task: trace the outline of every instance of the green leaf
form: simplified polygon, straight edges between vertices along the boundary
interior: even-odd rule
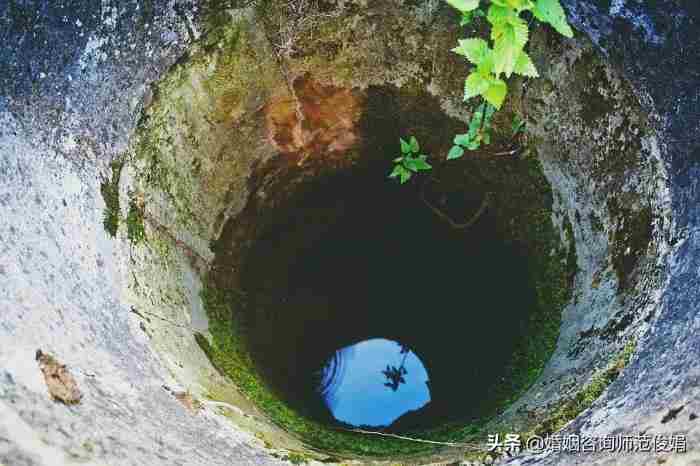
[[[527,23],[520,17],[514,15],[506,18],[502,21],[497,22],[492,26],[491,37],[494,42],[502,39],[506,39],[512,42],[521,48],[524,47],[528,40],[529,35]]]
[[[420,151],[420,147],[418,142],[417,139],[413,136],[411,136],[410,139],[410,148],[413,153],[417,153]]]
[[[417,172],[418,170],[415,165],[415,159],[407,157],[403,162],[402,164],[404,168],[414,172]]]
[[[405,154],[410,154],[411,152],[411,147],[409,143],[407,142],[402,138],[400,138],[401,150],[402,153]]]
[[[469,75],[465,81],[464,99],[465,101],[471,98],[476,96],[481,95],[487,91],[490,85],[490,79],[486,79],[482,74],[477,72],[474,72]]]
[[[433,167],[426,162],[427,156],[425,155],[421,155],[417,157],[408,157],[404,160],[403,164],[405,168],[409,169],[411,171],[416,172],[424,170],[428,170]]]
[[[423,170],[429,170],[433,167],[432,166],[426,162],[426,156],[422,155],[417,159],[415,160],[415,164],[416,170],[420,171]]]
[[[394,159],[393,160],[394,163],[399,163],[403,161],[404,157],[402,156],[400,157],[398,157]]]
[[[479,130],[482,125],[482,121],[484,117],[484,110],[487,104],[484,102],[478,106],[476,110],[473,114],[470,120],[468,130],[466,144],[462,145],[468,148],[474,141],[477,137]]]
[[[539,20],[550,24],[556,31],[565,36],[570,38],[573,37],[573,32],[566,19],[566,14],[558,0],[537,0],[533,12],[534,16]]]
[[[515,68],[517,58],[521,52],[521,50],[516,44],[509,40],[502,39],[496,42],[494,50],[494,72],[497,76],[501,73],[504,73],[506,77],[510,77]]]
[[[500,109],[507,93],[507,87],[506,82],[500,79],[495,79],[492,83],[488,90],[483,94],[484,98],[494,107],[497,109]]]
[[[401,165],[396,165],[393,170],[389,176],[389,178],[399,178],[401,184],[405,183],[412,175],[410,171]]]
[[[510,77],[515,69],[518,58],[522,52],[522,47],[510,39],[503,37],[496,41],[494,51],[494,72],[497,76],[501,73],[504,73],[506,77]]]
[[[528,10],[534,7],[532,0],[505,0],[506,6],[508,6],[520,12],[524,10]]]
[[[475,138],[478,131],[481,126],[484,114],[483,110],[485,109],[483,104],[478,107],[478,108],[473,115],[469,123],[469,130],[467,134],[468,140],[471,142]]]
[[[501,7],[504,7],[516,10],[519,12],[523,10],[530,9],[533,7],[532,0],[491,0],[493,4],[497,5]]]
[[[473,151],[479,148],[480,147],[480,143],[478,141],[474,140],[468,145],[467,149],[471,151]]]
[[[469,39],[459,39],[459,46],[452,49],[453,52],[466,57],[470,62],[477,66],[482,63],[490,51],[487,43],[482,39],[473,38]]]
[[[470,141],[471,139],[468,134],[459,134],[454,137],[453,144],[456,146],[461,146],[466,147]]]
[[[447,156],[447,160],[457,159],[458,158],[462,157],[464,153],[464,149],[461,147],[457,145],[456,145],[452,147]]]
[[[479,6],[479,0],[446,0],[447,3],[456,9],[462,12],[468,12],[477,9]]]
[[[494,63],[494,73],[498,75],[503,72],[508,78],[513,73],[518,59],[528,39],[528,31],[527,24],[520,18],[493,25],[491,36],[495,43],[493,51]]]
[[[486,54],[481,62],[477,67],[477,72],[481,74],[485,77],[489,76],[493,73],[494,65],[493,51],[489,48]]]
[[[460,26],[465,26],[471,23],[472,20],[474,16],[473,12],[463,12],[462,15],[460,22]]]
[[[536,68],[529,55],[525,51],[521,51],[520,55],[518,57],[515,65],[514,72],[523,76],[534,78],[539,77],[539,74]]]
[[[531,10],[534,8],[535,4],[533,0],[524,0],[524,4],[520,9],[520,11]]]
[[[529,30],[527,24],[522,18],[518,17],[509,23],[512,26],[514,42],[522,49],[528,41],[529,37]]]
[[[487,19],[492,25],[500,24],[508,21],[509,18],[515,16],[515,12],[510,8],[502,6],[497,5],[496,3],[492,3],[488,10]]]

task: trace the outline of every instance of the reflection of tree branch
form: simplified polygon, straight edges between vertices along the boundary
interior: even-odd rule
[[[421,201],[437,216],[449,224],[453,229],[460,230],[468,229],[470,227],[478,220],[487,208],[489,199],[492,193],[490,192],[486,192],[479,208],[469,220],[463,223],[457,223],[447,214],[432,204],[426,199],[424,190],[425,184],[422,190],[421,188],[420,197]]]
[[[402,351],[403,357],[400,366],[404,371],[406,370],[402,368],[404,368],[406,359],[409,353],[409,351],[405,351],[405,352]]]
[[[485,447],[476,443],[465,443],[445,442],[428,440],[409,437],[395,434],[373,431],[369,431],[361,429],[352,429],[338,428],[341,430],[362,434],[375,435],[400,439],[409,441],[432,444],[456,447],[463,447],[472,450],[485,452],[489,450]]]
[[[403,356],[400,365],[398,367],[387,365],[385,370],[381,371],[389,381],[383,385],[392,389],[392,391],[396,392],[401,384],[405,384],[406,382],[403,376],[407,374],[407,370],[405,368],[405,363],[409,353],[410,353],[410,349],[406,346],[399,344],[401,348],[400,352]]]
[[[385,376],[390,382],[386,382],[384,385],[387,387],[392,389],[392,391],[396,392],[401,384],[405,384],[406,382],[403,375],[408,374],[402,363],[400,367],[391,366],[387,365],[386,370],[382,371]],[[404,359],[405,362],[405,356]]]

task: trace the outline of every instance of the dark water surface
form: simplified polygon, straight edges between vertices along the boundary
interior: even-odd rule
[[[285,215],[268,225],[250,249],[243,273],[243,286],[249,298],[242,321],[254,361],[271,387],[299,412],[324,422],[390,427],[397,431],[428,426],[478,415],[512,355],[515,340],[523,336],[524,323],[535,306],[535,294],[527,273],[527,258],[517,245],[504,240],[488,210],[473,228],[465,231],[453,229],[420,201],[420,186],[406,187],[386,182],[385,173],[374,168],[375,177],[336,176],[296,197]],[[453,214],[467,219],[480,205],[484,193],[433,194]]]

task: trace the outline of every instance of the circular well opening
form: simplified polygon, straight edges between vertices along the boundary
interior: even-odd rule
[[[563,306],[569,300],[576,259],[574,247],[566,247],[552,221],[552,191],[535,156],[498,157],[490,153],[514,143],[510,129],[494,131],[494,146],[457,161],[440,161],[464,123],[445,114],[439,100],[420,88],[386,85],[357,90],[319,83],[307,76],[293,81],[294,97],[274,98],[259,112],[267,142],[274,151],[252,162],[243,208],[225,222],[213,249],[216,255],[210,277],[212,286],[230,297],[228,304],[207,304],[220,363],[228,365],[227,373],[278,425],[323,450],[376,455],[392,455],[425,451],[425,447],[364,439],[345,431],[365,427],[446,440],[468,428],[477,429],[519,397],[538,377],[556,346]],[[388,177],[402,137],[416,136],[434,168],[402,185]],[[376,341],[392,342],[367,351],[366,345]],[[342,405],[354,406],[353,417],[343,414]]]
[[[453,228],[430,207],[439,204],[446,214],[478,212],[488,193],[476,191],[441,192],[441,184],[428,178],[407,187],[386,180],[385,168],[372,163],[365,167],[339,172],[312,182],[294,196],[261,228],[246,254],[241,269],[241,288],[248,298],[240,320],[254,363],[271,387],[299,413],[325,423],[388,428],[395,431],[433,427],[443,423],[487,414],[496,404],[493,387],[507,376],[512,355],[519,341],[528,338],[528,323],[538,304],[528,265],[528,253],[521,245],[504,237],[498,218],[487,210],[468,228]],[[354,405],[352,416],[342,413],[345,405]]]

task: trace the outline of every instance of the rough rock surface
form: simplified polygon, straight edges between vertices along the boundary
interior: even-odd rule
[[[175,63],[201,33],[199,4],[188,2],[40,2],[32,4],[11,0],[0,8],[0,226],[0,465],[119,464],[273,464],[278,462],[250,432],[236,428],[217,412],[205,409],[192,414],[165,388],[199,380],[203,375],[190,367],[212,372],[192,342],[191,327],[197,327],[196,311],[177,304],[179,296],[160,306],[168,311],[149,320],[129,309],[134,297],[132,264],[146,265],[155,252],[133,249],[124,237],[114,242],[101,227],[104,203],[99,186],[111,160],[126,151],[143,105],[153,98],[149,85]],[[670,465],[700,461],[700,425],[691,414],[700,412],[698,319],[700,250],[697,178],[700,174],[700,117],[699,10],[692,0],[637,1],[631,0],[567,0],[574,25],[586,32],[622,71],[649,112],[658,114],[659,148],[668,176],[672,205],[666,206],[660,193],[658,210],[668,209],[658,226],[673,249],[666,271],[670,279],[641,336],[637,353],[624,373],[594,405],[564,430],[593,436],[642,431],[654,434],[687,433],[690,453],[680,456],[645,454],[634,456],[564,456],[551,453],[512,459],[511,464],[654,464],[662,456]],[[50,352],[70,367],[84,395],[79,405],[67,406],[51,402],[33,357],[38,347]],[[140,294],[142,299],[183,292],[185,301],[198,293],[198,282],[194,277],[183,287],[168,288],[169,276],[162,277],[163,289]],[[169,265],[174,277],[189,263],[179,257]],[[567,211],[583,200],[569,196],[561,201]],[[578,243],[592,230],[573,228]],[[550,172],[546,174],[566,185],[567,174]],[[261,424],[242,413],[236,422]],[[206,387],[186,386],[183,390],[206,391]],[[611,280],[597,294],[610,292]],[[657,189],[652,185],[646,187],[652,197]],[[145,268],[140,274],[161,272]],[[125,184],[136,174],[127,172]],[[196,249],[206,253],[201,241]]]
[[[509,464],[660,464],[695,464],[700,457],[696,446],[700,440],[700,431],[695,414],[700,408],[698,401],[698,354],[700,342],[696,335],[700,320],[698,316],[698,275],[700,256],[698,232],[698,187],[700,139],[699,89],[700,63],[695,59],[700,51],[698,31],[700,27],[700,9],[695,1],[587,1],[565,0],[573,23],[588,34],[619,67],[633,84],[641,100],[652,110],[658,113],[662,139],[662,156],[668,171],[675,231],[669,241],[675,248],[669,264],[670,282],[651,321],[651,327],[640,342],[639,350],[623,374],[595,404],[562,432],[594,437],[637,432],[668,435],[675,433],[686,434],[690,453],[683,455],[655,454],[605,454],[568,455],[551,453],[510,460]],[[668,416],[680,407],[684,408],[677,416]]]
[[[199,6],[182,2],[49,1],[36,3],[10,1],[0,4],[0,222],[0,463],[6,466],[83,464],[164,465],[278,464],[252,434],[233,428],[226,418],[211,410],[193,416],[163,385],[178,387],[165,362],[149,348],[147,335],[139,328],[139,320],[122,298],[130,257],[128,243],[112,241],[102,226],[103,201],[99,185],[110,161],[124,150],[135,126],[149,84],[178,59],[198,32],[196,22]],[[43,378],[33,357],[39,347],[68,365],[84,395],[79,405],[68,406],[50,401]]]

